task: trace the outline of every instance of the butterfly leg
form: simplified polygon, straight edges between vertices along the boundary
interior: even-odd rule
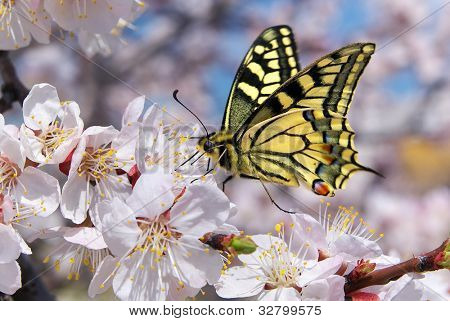
[[[222,191],[225,192],[225,187],[226,183],[230,181],[230,180],[234,177],[230,175],[230,176],[227,177],[222,183]]]
[[[286,210],[282,208],[282,207],[277,204],[270,194],[267,188],[263,182],[264,181],[260,180],[261,183],[268,196],[272,203],[273,204],[280,210],[286,213],[291,214],[295,214],[295,212]]]

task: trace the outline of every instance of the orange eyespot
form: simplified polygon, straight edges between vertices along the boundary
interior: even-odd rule
[[[320,180],[315,180],[312,185],[313,190],[316,194],[324,196],[329,196],[327,195],[333,196],[334,194],[334,193],[330,195],[330,190],[328,186],[324,181]]]

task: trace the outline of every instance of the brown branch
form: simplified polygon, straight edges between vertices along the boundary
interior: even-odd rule
[[[357,279],[352,281],[347,277],[347,281],[344,288],[346,294],[356,291],[360,289],[375,285],[384,285],[399,278],[405,274],[414,272],[419,273],[435,271],[443,268],[436,264],[438,259],[443,254],[450,239],[447,239],[436,249],[422,255],[392,266],[371,272]]]
[[[28,93],[28,90],[23,84],[17,75],[16,71],[7,51],[0,51],[0,74],[3,80],[3,83],[0,89],[3,96],[0,99],[0,114],[12,108],[14,102],[19,102],[21,105]]]

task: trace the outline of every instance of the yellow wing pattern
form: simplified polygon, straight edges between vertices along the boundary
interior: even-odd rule
[[[226,107],[221,129],[235,132],[260,105],[277,89],[292,76],[298,73],[300,69],[297,57],[297,50],[292,31],[289,26],[276,26],[264,30],[258,37],[252,45],[242,62],[239,68],[232,86]]]
[[[316,193],[322,195],[334,195],[334,190],[344,188],[349,177],[357,170],[371,170],[357,163],[357,152],[354,145],[354,133],[345,117],[349,107],[357,81],[374,51],[374,44],[353,44],[328,55],[319,60],[289,80],[269,97],[251,119],[242,126],[247,129],[241,132],[239,139],[243,162],[249,175],[269,181],[291,186],[296,186],[303,182]]]

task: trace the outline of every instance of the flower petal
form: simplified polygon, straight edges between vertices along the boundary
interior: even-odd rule
[[[333,275],[327,278],[319,280],[314,281],[310,283],[302,289],[301,296],[302,300],[306,301],[307,300],[336,301],[340,301],[344,300],[345,295],[344,290],[345,278],[341,276]]]
[[[178,240],[180,245],[171,245],[170,250],[171,258],[181,273],[182,281],[192,287],[201,288],[207,284],[205,283],[214,284],[219,278],[223,263],[222,259],[217,251],[210,251],[208,247],[200,242],[199,240],[191,237],[183,237]],[[180,275],[173,269],[175,279]],[[187,255],[184,245],[188,245],[189,251]]]
[[[330,246],[330,251],[332,255],[338,255],[349,261],[364,258],[371,258],[378,257],[382,255],[382,251],[380,247],[376,242],[365,239],[361,237],[345,234],[341,234]]]
[[[117,266],[119,259],[111,256],[106,256],[100,264],[97,269],[89,285],[88,292],[89,297],[93,298],[97,295],[106,292],[111,286],[114,277],[110,277],[112,273],[113,273]]]
[[[250,297],[259,294],[263,290],[265,283],[257,279],[258,275],[264,280],[264,273],[260,270],[242,266],[236,266],[225,270],[225,272],[214,286],[219,296],[223,298],[237,298]]]
[[[300,294],[296,289],[292,288],[288,288],[280,287],[282,288],[278,288],[271,290],[267,291],[263,291],[258,297],[258,300],[267,301],[297,301],[301,300],[301,298]]]
[[[296,214],[291,216],[294,224],[298,225],[298,228],[295,228],[296,238],[297,236],[303,241],[312,243],[315,247],[324,250],[328,249],[326,238],[326,233],[322,225],[310,215],[304,214]]]
[[[19,179],[21,184],[26,187],[26,190],[20,187],[16,189],[17,198],[21,204],[34,207],[37,212],[38,216],[46,217],[55,212],[59,206],[61,198],[61,193],[58,180],[52,176],[38,169],[28,165],[25,169],[18,179]]]
[[[176,202],[171,211],[171,219],[170,224],[178,228],[184,234],[199,237],[203,236],[205,233],[213,231],[224,223],[229,216],[231,208],[231,204],[226,195],[214,184],[203,184],[199,185],[191,185],[187,187],[183,196]]]
[[[75,227],[67,230],[64,234],[64,239],[70,243],[79,244],[84,246],[89,249],[96,250],[107,248],[107,246],[101,234],[96,228],[92,227]]]
[[[21,272],[19,264],[15,261],[3,264],[0,264],[0,292],[10,295],[14,294],[22,285],[21,282]]]
[[[152,174],[146,173],[142,174],[137,181],[134,187],[131,195],[126,201],[127,205],[139,216],[149,218],[147,219],[152,219],[171,208],[175,199],[175,195],[172,191],[172,183],[173,179],[171,175],[164,174],[161,172],[157,172]]]
[[[132,211],[124,202],[118,199],[114,199],[111,204],[112,204],[113,211],[109,213],[99,213],[102,218],[103,238],[113,254],[120,257],[128,253],[135,246],[141,231],[137,224]],[[100,211],[105,208],[99,207]]]
[[[130,125],[133,123],[138,121],[143,111],[145,103],[145,96],[140,96],[131,101],[126,108],[123,115],[122,120],[122,127]]]
[[[299,278],[297,282],[300,287],[304,287],[313,281],[321,279],[324,279],[337,272],[342,265],[343,261],[341,257],[335,256],[336,257],[329,258],[318,262],[314,267],[304,270]]]
[[[68,180],[64,185],[62,191],[62,196],[61,209],[62,215],[66,218],[72,220],[76,224],[80,224],[86,219],[87,215],[87,210],[89,209],[92,198],[92,192],[88,194],[87,189],[89,183],[84,176],[79,176],[76,174],[70,176]]]
[[[16,260],[20,256],[21,250],[20,243],[15,231],[12,227],[8,225],[0,224],[0,264],[9,263]],[[4,277],[2,276],[0,279]]]
[[[46,128],[56,117],[61,107],[56,88],[46,83],[42,83],[33,86],[30,92],[23,102],[23,113],[25,125],[32,130],[40,130]]]

